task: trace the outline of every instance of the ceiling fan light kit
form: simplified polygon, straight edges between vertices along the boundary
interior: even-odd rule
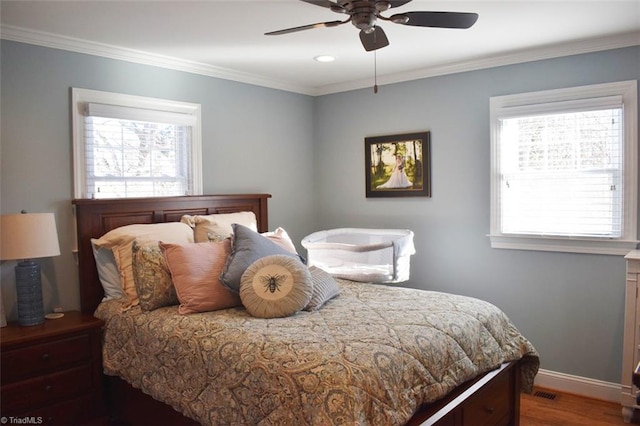
[[[448,28],[466,29],[474,25],[478,18],[477,13],[451,12],[434,12],[418,11],[395,14],[390,17],[383,16],[381,13],[393,8],[405,5],[412,0],[391,0],[387,1],[365,0],[338,0],[334,1],[324,0],[300,0],[304,2],[326,8],[336,13],[349,15],[347,19],[340,21],[331,21],[300,26],[266,33],[265,35],[279,35],[316,28],[333,27],[350,22],[359,29],[361,42],[366,51],[376,50],[388,46],[389,42],[382,28],[376,24],[378,19],[396,24],[423,27]]]
[[[403,14],[395,14],[389,18],[390,21],[397,24],[407,24],[408,20],[409,22],[409,18],[407,15]]]

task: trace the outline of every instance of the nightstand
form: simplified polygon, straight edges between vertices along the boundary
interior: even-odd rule
[[[45,425],[54,424],[72,425],[92,423],[106,423],[103,395],[101,342],[103,321],[92,316],[73,311],[66,312],[63,318],[46,321],[41,325],[24,327],[11,323],[0,330],[1,390],[1,415],[9,425],[26,417],[32,418],[34,422]],[[12,422],[11,417],[17,418]]]

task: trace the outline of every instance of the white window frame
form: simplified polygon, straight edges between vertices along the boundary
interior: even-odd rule
[[[201,120],[201,108],[199,104],[130,95],[78,88],[72,88],[72,111],[74,178],[74,198],[89,198],[93,196],[87,188],[86,177],[85,150],[86,146],[85,137],[85,113],[87,104],[93,103],[109,106],[136,108],[170,113],[187,114],[195,117],[195,123],[192,127],[192,150],[191,169],[193,181],[191,183],[193,195],[202,195],[202,153]]]
[[[491,248],[618,255],[624,255],[636,248],[637,241],[638,134],[637,81],[618,82],[494,97],[490,98],[491,165],[490,188],[491,195],[490,214],[490,241]],[[558,107],[563,102],[594,99],[616,96],[622,97],[623,109],[623,148],[622,157],[623,191],[622,234],[620,238],[599,238],[506,234],[501,232],[501,182],[499,134],[500,128],[500,118],[517,108],[526,108],[531,111],[538,105],[555,103]],[[561,112],[556,108],[554,113]]]

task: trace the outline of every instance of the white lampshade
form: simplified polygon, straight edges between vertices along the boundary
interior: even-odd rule
[[[60,251],[54,213],[26,213],[24,214],[18,214],[4,215],[0,216],[0,260],[12,260],[31,259],[54,256],[60,255]]]

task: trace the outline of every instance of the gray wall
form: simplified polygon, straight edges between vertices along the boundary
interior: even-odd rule
[[[621,49],[432,78],[382,87],[376,96],[370,89],[313,98],[239,83],[12,42],[1,41],[1,85],[0,212],[55,211],[63,255],[42,261],[47,309],[57,304],[68,310],[79,308],[77,273],[72,254],[72,163],[70,127],[70,86],[202,103],[203,113],[204,193],[241,192],[270,192],[270,227],[284,226],[296,241],[316,230],[341,227],[406,227],[415,231],[417,253],[412,259],[412,279],[403,285],[469,295],[489,300],[503,309],[542,354],[542,368],[612,382],[620,381],[625,266],[622,257],[501,250],[491,250],[487,236],[489,225],[489,96],[640,78],[640,48]],[[364,137],[417,131],[430,130],[432,139],[432,198],[366,199],[364,192]],[[10,316],[15,316],[14,262],[5,262],[0,269],[3,301]]]
[[[493,96],[607,82],[640,79],[640,48],[636,47],[443,76],[380,87],[378,94],[369,89],[324,96],[317,99],[315,117],[316,196],[321,214],[317,229],[356,226],[411,228],[415,233],[416,255],[412,256],[411,279],[406,286],[470,295],[490,301],[503,309],[541,353],[541,368],[616,383],[620,382],[624,307],[625,263],[621,256],[592,255],[491,249],[489,244],[490,172],[489,98]],[[365,199],[364,154],[364,137],[414,132],[431,131],[432,198]]]
[[[77,270],[72,252],[74,236],[71,202],[73,194],[72,149],[70,107],[71,87],[76,87],[200,103],[202,107],[203,167],[204,194],[271,192],[269,216],[271,227],[283,226],[296,241],[300,241],[308,228],[308,218],[313,215],[312,183],[313,147],[313,97],[186,73],[7,41],[1,41],[1,82],[0,209],[3,214],[16,213],[23,209],[32,212],[55,212],[62,253],[59,257],[38,260],[42,267],[45,310],[50,311],[58,304],[64,309],[80,309]],[[0,268],[3,304],[9,318],[16,318],[14,262],[4,262]]]

